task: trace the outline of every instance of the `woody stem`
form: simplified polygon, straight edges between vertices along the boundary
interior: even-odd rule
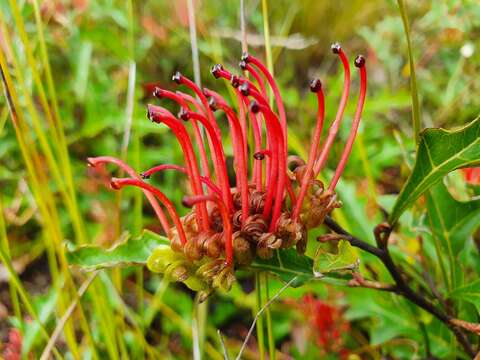
[[[423,309],[434,316],[448,327],[453,333],[468,355],[474,357],[475,353],[467,337],[462,329],[452,323],[453,318],[444,311],[438,308],[428,299],[419,293],[416,292],[409,286],[401,269],[396,266],[389,252],[388,246],[380,247],[373,246],[366,242],[354,236],[334,221],[330,216],[325,217],[325,225],[338,234],[343,235],[345,239],[352,245],[370,253],[378,258],[385,266],[395,282],[397,289],[396,293]],[[388,229],[385,233],[384,243],[388,244],[388,238],[392,229]]]

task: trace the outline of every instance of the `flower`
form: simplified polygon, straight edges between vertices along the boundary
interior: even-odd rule
[[[466,168],[462,169],[462,170],[464,177],[466,183],[474,185],[480,185],[480,167],[475,167],[477,168]]]
[[[310,83],[310,90],[317,95],[318,103],[317,119],[307,162],[288,155],[287,115],[275,80],[262,62],[250,54],[244,52],[239,66],[255,80],[233,74],[220,64],[214,66],[211,71],[214,77],[228,80],[232,85],[237,101],[236,112],[221,95],[210,89],[202,89],[178,71],[172,78],[175,83],[191,90],[196,97],[179,91],[175,92],[156,87],[153,92],[154,98],[174,101],[181,109],[176,116],[161,106],[148,104],[147,116],[151,121],[169,127],[181,146],[185,165],[161,164],[137,175],[126,163],[111,157],[88,158],[89,164],[94,167],[104,163],[114,163],[128,174],[128,178],[112,178],[111,187],[118,190],[126,186],[134,186],[142,189],[153,207],[165,232],[171,241],[170,248],[160,247],[150,257],[148,265],[151,270],[166,273],[175,280],[182,281],[193,288],[207,291],[217,287],[229,288],[232,282],[234,265],[248,265],[255,256],[270,258],[276,249],[295,247],[300,254],[305,252],[308,230],[321,224],[327,214],[340,205],[335,193],[335,188],[344,169],[357,132],[365,99],[367,81],[364,56],[357,56],[354,63],[360,74],[360,93],[349,136],[332,180],[327,187],[316,178],[325,165],[342,119],[350,91],[350,68],[347,57],[338,43],[332,45],[332,50],[341,60],[344,71],[344,86],[339,106],[322,147],[319,146],[324,122],[325,108],[324,94],[320,80],[316,79]],[[166,194],[144,181],[159,171],[172,170],[185,174],[188,178],[192,194],[184,198],[183,204],[194,209],[184,217],[180,217]],[[236,180],[234,187],[228,182],[226,157],[221,130],[214,113],[220,111],[225,114],[231,133]],[[276,108],[271,107],[267,98],[267,89],[273,92]],[[250,127],[253,134],[253,150],[249,145]],[[293,171],[288,170],[291,164],[297,165]],[[202,127],[205,131],[205,138],[201,131]]]
[[[8,340],[5,345],[3,351],[3,358],[6,360],[20,360],[22,357],[22,335],[18,329],[12,328],[9,332],[8,336]]]
[[[288,303],[302,312],[309,325],[309,337],[313,339],[321,352],[324,356],[335,353],[339,354],[341,358],[347,358],[348,350],[344,345],[344,335],[350,331],[350,324],[344,317],[342,309],[328,302],[316,298],[311,294],[306,294],[299,301],[293,300],[287,300],[287,305]]]

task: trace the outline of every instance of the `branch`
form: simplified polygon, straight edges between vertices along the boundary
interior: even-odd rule
[[[350,242],[351,245],[357,247],[374,255],[378,257],[381,257],[384,251],[364,241],[357,238],[344,229],[329,216],[326,216],[324,222],[330,229],[334,231],[338,234],[344,235],[344,239]]]
[[[448,327],[454,334],[466,353],[473,357],[475,353],[467,337],[462,329],[470,330],[471,326],[460,326],[459,321],[455,319],[442,310],[438,309],[433,303],[422,295],[417,293],[409,287],[403,276],[400,269],[395,265],[388,249],[388,239],[391,232],[392,228],[385,224],[381,224],[377,226],[374,232],[379,247],[373,246],[351,234],[332,219],[331,217],[327,216],[324,221],[325,225],[335,232],[344,236],[344,239],[350,242],[350,244],[376,256],[382,262],[389,272],[396,284],[394,292],[402,296],[434,316]]]
[[[348,285],[352,287],[360,287],[373,289],[390,292],[397,293],[398,293],[398,288],[394,285],[389,284],[385,284],[378,282],[365,279],[359,272],[354,272],[352,273],[353,279],[348,282]]]

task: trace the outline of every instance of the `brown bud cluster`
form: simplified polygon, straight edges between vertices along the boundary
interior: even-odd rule
[[[301,215],[302,221],[306,229],[314,228],[320,226],[324,221],[326,215],[336,208],[341,207],[341,202],[337,200],[335,192],[324,188],[324,186],[322,182],[318,180],[311,180],[312,182],[304,202]],[[301,170],[295,174],[296,176],[301,177]]]

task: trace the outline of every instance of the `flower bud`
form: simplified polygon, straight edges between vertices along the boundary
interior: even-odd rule
[[[190,260],[195,261],[200,260],[204,256],[203,249],[200,243],[199,242],[199,236],[197,236],[189,240],[186,244],[185,244],[183,249],[186,257]]]
[[[262,214],[256,214],[248,217],[247,218],[242,228],[242,232],[245,237],[255,242],[267,231],[268,225]]]
[[[183,282],[187,287],[193,291],[199,292],[208,289],[208,286],[203,280],[196,276],[190,276],[189,278],[183,281]]]
[[[253,255],[250,243],[243,237],[240,231],[233,234],[233,241],[234,255],[236,262],[241,265],[249,265],[253,259]]]
[[[186,266],[182,265],[176,266],[172,265],[168,267],[166,273],[165,271],[164,277],[173,281],[183,282],[189,278],[189,272]]]
[[[215,233],[213,234],[207,238],[203,244],[203,248],[206,255],[211,258],[217,259],[221,254],[224,249],[224,245],[222,239],[222,234],[220,233]]]
[[[275,235],[271,233],[264,233],[259,239],[257,244],[257,248],[256,250],[257,254],[260,258],[265,259],[271,258],[273,254],[273,250],[276,249],[280,248],[281,244],[281,239],[277,239]]]

